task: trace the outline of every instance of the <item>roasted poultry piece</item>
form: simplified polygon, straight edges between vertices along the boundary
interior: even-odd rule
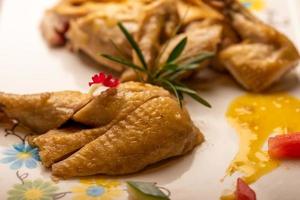
[[[210,4],[220,10],[225,16],[227,21],[230,21],[232,27],[238,35],[240,41],[221,50],[218,55],[219,60],[230,72],[241,85],[247,89],[253,91],[261,91],[267,88],[298,64],[299,58],[299,53],[291,41],[284,35],[273,28],[265,24],[252,15],[246,8],[236,1],[232,0],[205,0]]]
[[[91,98],[91,96],[87,94],[83,94],[79,92],[65,91],[66,92],[46,93],[34,95],[16,95],[10,94],[0,93],[0,111],[3,111],[9,118],[18,120],[22,125],[30,129],[36,133],[44,133],[49,130],[58,128],[68,121],[75,113],[89,102]]]
[[[184,37],[188,36],[188,43],[185,51],[178,60],[187,59],[204,51],[210,51],[216,54],[214,58],[199,65],[199,69],[210,66],[221,71],[228,71],[245,89],[258,92],[268,88],[286,73],[296,66],[299,60],[299,53],[291,41],[285,36],[256,18],[236,0],[61,0],[55,7],[47,11],[42,23],[42,29],[45,37],[51,46],[62,45],[66,42],[76,51],[83,51],[101,64],[123,73],[122,80],[136,80],[136,73],[130,69],[126,69],[123,65],[109,61],[98,54],[103,53],[123,57],[133,60],[136,64],[140,64],[128,43],[117,26],[117,22],[121,21],[135,38],[146,58],[147,64],[153,68],[157,68],[166,60],[174,46]],[[174,32],[180,24],[180,28],[174,36]],[[189,77],[189,73],[180,78]]]
[[[203,142],[203,137],[201,133],[191,120],[187,111],[179,106],[175,98],[167,91],[161,88],[147,84],[134,82],[128,82],[120,85],[116,88],[111,88],[98,95],[89,95],[70,91],[29,95],[16,95],[0,93],[0,100],[1,110],[8,116],[19,121],[23,125],[39,133],[45,133],[35,137],[30,141],[31,145],[38,146],[42,163],[47,167],[51,167],[53,175],[57,177],[66,178],[98,174],[117,175],[133,173],[141,170],[149,165],[171,157],[182,155],[190,151],[197,145]]]
[[[175,0],[136,0],[104,1],[94,1],[84,0],[79,3],[75,0],[62,0],[58,5],[47,11],[42,22],[42,30],[46,39],[51,46],[56,46],[63,45],[67,41],[73,50],[85,52],[101,64],[122,72],[127,69],[122,65],[117,64],[99,56],[100,52],[101,53],[125,57],[129,59],[134,59],[133,53],[126,39],[116,25],[120,20],[131,34],[135,35],[145,55],[148,64],[153,66],[154,60],[167,41],[174,36],[174,32],[181,22],[183,28],[177,33],[184,33],[170,43],[174,46],[178,39],[187,36],[191,37],[188,42],[188,47],[186,52],[183,57],[192,56],[187,53],[190,49],[193,54],[205,51],[216,52],[218,46],[221,42],[221,36],[223,36],[222,24],[217,22],[223,19],[222,15],[216,11],[200,1],[194,0],[183,1]],[[125,76],[124,80],[129,80],[133,78],[129,76]],[[113,46],[118,46],[118,50]],[[170,53],[170,49],[165,51]]]

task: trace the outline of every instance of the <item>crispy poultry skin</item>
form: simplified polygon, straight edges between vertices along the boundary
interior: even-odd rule
[[[258,92],[266,90],[275,82],[298,64],[299,54],[293,43],[284,35],[257,19],[236,0],[121,0],[117,1],[111,0],[104,1],[82,0],[61,0],[58,5],[46,12],[42,25],[42,29],[48,42],[53,45],[62,44],[67,40],[70,46],[77,51],[83,51],[101,64],[123,73],[121,77],[123,81],[137,80],[136,72],[101,57],[98,53],[103,53],[118,56],[123,55],[126,59],[131,59],[139,65],[139,61],[126,40],[116,25],[118,21],[123,22],[126,27],[135,37],[142,50],[151,69],[166,60],[172,49],[183,37],[187,36],[189,40],[184,54],[178,60],[198,54],[204,51],[210,51],[216,54],[215,59],[199,64],[199,69],[209,66],[220,71],[227,71],[247,90]],[[181,28],[175,36],[171,33],[181,22]],[[112,39],[122,52],[117,51],[111,41]],[[181,78],[187,78],[192,73],[188,73]],[[162,57],[160,55],[161,50],[165,50]],[[165,49],[166,43],[170,45]],[[69,24],[69,29],[67,30],[67,24]],[[170,43],[165,42],[170,39]]]
[[[66,159],[57,163],[52,166],[53,174],[56,176],[68,178],[74,176],[83,176],[95,174],[103,174],[116,175],[133,173],[146,167],[146,166],[167,158],[184,154],[189,151],[202,140],[198,129],[192,124],[186,111],[181,109],[176,101],[170,97],[157,97],[146,102],[126,117],[111,128],[104,134],[94,140]]]
[[[222,5],[221,10],[227,18],[231,21],[231,25],[238,35],[241,41],[236,44],[231,45],[221,50],[218,56],[220,60],[242,86],[249,90],[258,92],[266,89],[294,67],[298,64],[299,58],[299,53],[291,41],[287,37],[271,27],[265,24],[252,15],[252,14],[239,3],[231,0],[220,1],[214,0],[216,1],[207,1],[211,3],[221,2]]]
[[[0,105],[1,109],[9,118],[18,120],[22,125],[30,129],[36,133],[44,133],[52,129],[58,128],[72,117],[75,112],[81,108],[91,100],[91,96],[87,94],[83,94],[79,92],[67,91],[62,92],[58,92],[27,95],[20,95],[0,93]]]
[[[120,72],[126,70],[123,65],[117,64],[99,56],[99,52],[112,55],[121,56],[137,61],[128,43],[117,26],[117,22],[121,21],[131,34],[135,35],[145,55],[148,64],[154,66],[154,60],[165,43],[173,34],[173,32],[182,20],[182,27],[187,27],[191,22],[204,20],[207,22],[214,23],[221,20],[223,16],[205,4],[194,0],[183,1],[175,0],[135,0],[113,1],[81,1],[80,5],[74,6],[73,4],[78,1],[62,0],[58,5],[47,11],[42,22],[42,30],[45,37],[49,44],[53,46],[63,45],[66,39],[73,50],[78,51],[83,51],[99,63]],[[210,46],[214,45],[213,50],[219,45],[221,39],[213,37],[206,37],[207,43],[211,43]],[[121,78],[124,80],[134,80],[135,77],[130,70]],[[69,29],[62,32],[60,28],[61,25],[57,22],[60,17],[61,24],[65,23],[69,24]],[[201,47],[206,45],[195,46],[197,45],[191,42],[199,51],[204,51],[209,50]],[[122,52],[117,51],[111,40],[116,44]],[[203,25],[200,30],[205,31]],[[56,20],[51,16],[56,15]],[[209,32],[211,27],[207,27]],[[49,31],[53,29],[57,31]]]
[[[149,165],[171,157],[182,155],[190,151],[197,145],[203,142],[203,135],[191,120],[186,109],[180,107],[176,99],[167,91],[161,88],[147,84],[134,82],[126,82],[115,88],[109,89],[99,95],[94,96],[68,91],[64,92],[29,95],[8,95],[0,92],[0,102],[5,113],[13,119],[17,119],[24,125],[35,130],[49,130],[49,131],[30,140],[30,144],[38,147],[41,160],[44,166],[52,168],[53,176],[65,178],[98,174],[117,175],[133,173],[141,170]],[[71,109],[77,108],[66,115],[56,111],[61,107]],[[74,122],[61,128],[61,120]],[[50,95],[45,103],[41,100],[45,94]],[[38,105],[33,110],[31,105]],[[24,118],[32,119],[24,122]],[[38,124],[33,120],[38,120]],[[82,103],[84,98],[84,106]],[[24,105],[20,107],[20,103]]]

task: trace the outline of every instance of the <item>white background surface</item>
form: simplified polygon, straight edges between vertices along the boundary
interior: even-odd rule
[[[5,0],[0,15],[0,91],[19,93],[29,93],[58,90],[76,90],[87,91],[89,78],[100,70],[87,65],[78,57],[63,49],[49,49],[43,40],[39,31],[38,26],[45,8],[53,4],[54,0]],[[235,132],[228,124],[224,116],[229,103],[237,96],[246,93],[226,77],[221,76],[213,80],[208,79],[208,85],[202,85],[202,94],[213,106],[212,110],[205,108],[192,101],[188,101],[188,107],[195,123],[205,134],[206,142],[190,154],[182,158],[172,161],[158,169],[148,170],[142,173],[127,178],[138,180],[157,182],[171,190],[173,200],[218,200],[223,190],[232,188],[236,177],[226,179],[224,183],[220,181],[224,176],[226,169],[237,151],[238,138]],[[265,176],[252,186],[257,193],[258,200],[300,200],[300,162],[285,162],[280,168]],[[285,1],[281,0],[272,0],[272,3],[280,5],[278,9],[284,16],[293,17],[289,19],[293,27],[288,30],[281,26],[292,38],[300,44],[300,37],[296,38],[296,34],[300,34],[300,18],[295,18],[300,9],[298,0]],[[11,172],[0,169],[0,197],[4,199],[7,187],[13,183],[7,177]],[[294,87],[288,91],[300,98],[300,87]],[[299,84],[298,77],[290,76],[289,82]],[[49,177],[47,172],[36,172],[35,176]],[[5,140],[0,136],[0,146],[5,147]]]

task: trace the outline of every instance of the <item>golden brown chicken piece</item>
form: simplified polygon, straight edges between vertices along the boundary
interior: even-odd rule
[[[78,150],[87,144],[91,142],[106,132],[110,126],[103,127],[91,129],[84,129],[76,127],[70,127],[68,128],[51,130],[45,134],[37,137],[30,141],[30,145],[39,147],[39,153],[42,163],[46,167],[51,167],[52,164],[65,158]]]
[[[91,96],[87,94],[83,94],[79,92],[66,91],[64,92],[44,93],[40,94],[28,95],[19,95],[0,93],[0,106],[2,111],[10,118],[15,119],[24,126],[30,129],[36,133],[44,133],[52,129],[58,128],[72,117],[74,113],[80,109],[91,100]]]
[[[91,102],[77,112],[73,117],[74,121],[93,127],[97,127],[106,125],[112,122],[114,123],[122,119],[139,106],[151,99],[163,96],[169,96],[170,94],[165,90],[161,88],[152,86],[147,84],[138,84],[134,82],[128,82],[127,84],[122,84],[115,90],[109,90],[102,94],[93,98]],[[99,116],[96,118],[93,116]]]
[[[94,97],[92,101],[76,113],[72,118],[76,122],[92,127],[101,127],[87,130],[73,129],[53,130],[35,139],[34,143],[40,147],[40,156],[44,165],[48,167],[55,161],[77,150],[86,144],[97,138],[98,136],[102,134],[115,124],[126,117],[130,113],[147,101],[161,96],[169,96],[170,94],[161,88],[143,84],[138,84],[133,82],[129,82],[121,85],[116,89],[112,89],[105,92],[98,96]]]
[[[53,175],[65,178],[97,174],[104,174],[113,175],[133,173],[143,169],[149,165],[171,157],[182,155],[191,150],[203,141],[203,137],[200,131],[194,125],[185,109],[180,107],[176,99],[167,91],[162,88],[142,83],[128,82],[122,84],[116,88],[109,89],[99,95],[93,96],[72,92],[49,93],[50,97],[45,100],[40,100],[44,94],[23,96],[0,94],[0,102],[6,114],[21,121],[25,126],[33,127],[37,130],[51,129],[46,133],[32,139],[29,143],[38,147],[41,160],[44,166],[52,168]],[[57,108],[73,108],[82,101],[82,97],[87,97],[84,104],[80,104],[80,108],[73,110],[66,115],[56,112]],[[62,124],[57,125],[58,118],[73,122],[64,128],[60,128]],[[20,120],[25,117],[33,120],[26,123]],[[45,120],[53,126],[44,126]],[[19,107],[16,102],[20,102],[23,106]],[[13,104],[18,106],[11,110]],[[33,123],[37,120],[41,123]],[[37,106],[33,108],[33,104]]]
[[[261,91],[266,89],[279,79],[286,73],[298,64],[299,58],[299,53],[291,41],[287,37],[271,27],[265,24],[252,15],[252,14],[237,1],[229,0],[221,1],[216,0],[212,1],[206,1],[215,5],[217,1],[221,6],[221,10],[231,23],[233,28],[241,39],[241,41],[236,44],[231,45],[221,51],[218,56],[220,60],[242,86],[251,91]]]
[[[186,111],[180,108],[177,101],[170,97],[157,97],[146,102],[131,113],[127,117],[120,121],[106,132],[93,141],[86,145],[68,158],[57,163],[52,166],[53,175],[66,178],[76,176],[83,176],[95,174],[101,174],[116,175],[133,173],[139,171],[149,165],[168,158],[184,154],[194,148],[197,144],[201,143],[203,139],[198,129],[192,123]]]

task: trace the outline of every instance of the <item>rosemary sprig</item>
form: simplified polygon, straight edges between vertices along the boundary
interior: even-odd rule
[[[214,56],[214,53],[208,52],[203,52],[199,54],[195,55],[179,60],[178,59],[182,54],[188,42],[188,38],[184,37],[175,47],[172,51],[168,58],[166,62],[160,66],[155,66],[155,71],[150,70],[145,60],[143,53],[138,44],[128,30],[124,27],[122,23],[117,23],[120,29],[130,44],[137,56],[142,66],[140,66],[125,58],[111,55],[102,54],[103,57],[112,61],[122,64],[147,75],[147,79],[145,81],[155,85],[161,86],[173,93],[176,97],[181,107],[184,98],[183,93],[191,97],[198,102],[204,105],[204,106],[211,107],[211,106],[207,101],[200,97],[197,92],[189,88],[185,85],[181,83],[179,78],[183,75],[188,71],[191,71],[196,69],[200,63]]]

